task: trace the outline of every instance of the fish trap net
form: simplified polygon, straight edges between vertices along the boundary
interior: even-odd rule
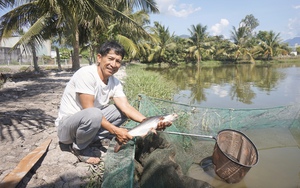
[[[143,95],[139,95],[139,99],[135,103],[141,113],[148,117],[157,115],[177,113],[178,119],[174,121],[172,126],[168,127],[166,131],[200,135],[215,136],[223,129],[232,129],[240,131],[255,129],[282,127],[289,129],[294,137],[300,148],[300,116],[299,114],[300,108],[299,104],[270,108],[250,109],[216,108],[209,108],[198,106],[193,106],[150,97]],[[155,187],[163,187],[166,183],[156,169],[161,171],[160,167],[164,166],[164,170],[168,168],[165,165],[170,163],[170,160],[178,165],[174,167],[176,171],[180,171],[181,177],[187,172],[192,163],[198,162],[202,159],[212,154],[215,142],[208,142],[203,138],[197,138],[185,136],[166,134],[162,132],[158,135],[168,142],[163,144],[170,146],[162,150],[162,154],[168,153],[168,159],[164,159],[163,155],[158,155],[159,151],[151,152],[158,154],[152,157],[149,153],[150,149],[146,153],[151,160],[142,158],[144,154],[140,155],[136,153],[137,142],[132,141],[127,145],[125,149],[116,154],[110,149],[108,150],[105,165],[105,170],[103,187],[149,187],[153,186],[155,181]],[[143,169],[148,171],[148,175],[144,175],[139,181],[139,186],[135,185],[135,180],[136,174],[134,164],[134,160],[141,160],[144,164]],[[125,125],[131,128],[138,124],[131,121]],[[149,140],[153,140],[155,136],[151,135]],[[156,162],[163,159],[163,162]],[[158,174],[159,177],[152,177]]]

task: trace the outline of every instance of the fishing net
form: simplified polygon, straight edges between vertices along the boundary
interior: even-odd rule
[[[299,104],[271,108],[257,109],[234,109],[210,108],[187,105],[145,96],[140,94],[138,99],[135,104],[141,113],[148,117],[156,115],[175,113],[179,116],[172,126],[167,128],[166,131],[211,136],[216,136],[218,132],[224,129],[232,129],[242,131],[257,129],[262,129],[272,127],[288,128],[294,137],[300,148],[300,116],[299,114],[300,108]],[[175,169],[183,175],[187,172],[192,163],[212,154],[212,149],[215,142],[208,141],[207,138],[197,138],[186,136],[174,135],[163,133],[159,133],[168,143],[172,145],[172,150],[165,149],[163,153],[172,153],[169,157],[178,165]],[[133,141],[126,145],[126,148],[117,153],[113,153],[114,140],[107,153],[105,164],[105,171],[103,187],[134,187],[134,161],[136,145]],[[152,176],[148,175],[147,180],[142,178],[142,187],[164,187],[165,182],[162,179],[163,174],[159,174],[160,178],[150,181]],[[153,175],[155,171],[148,169],[158,169],[162,166],[166,169],[165,163],[156,163],[160,158],[164,158],[160,155],[156,155],[152,160],[151,165],[146,167],[149,173]],[[135,122],[130,121],[125,127],[133,127],[137,125]]]

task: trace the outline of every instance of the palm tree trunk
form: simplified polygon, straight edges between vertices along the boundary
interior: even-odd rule
[[[90,57],[88,58],[89,60],[89,64],[92,65],[95,61],[94,54],[94,50],[93,45],[91,45],[90,50]]]
[[[35,72],[39,72],[40,70],[39,66],[38,65],[38,58],[36,54],[36,50],[35,45],[34,43],[29,44],[31,45],[32,54],[34,67]]]
[[[61,65],[60,58],[59,48],[58,47],[54,48],[56,49],[56,58],[58,66],[58,70],[61,71],[62,69]]]
[[[73,44],[73,48],[74,50],[72,56],[72,70],[75,71],[79,69],[80,68],[79,55],[79,32],[77,28],[75,35],[75,39]]]
[[[201,61],[201,51],[199,46],[199,51],[198,49],[199,55],[197,59],[197,63],[198,65]]]
[[[235,60],[234,60],[236,63],[239,57],[240,53],[239,52],[236,56]]]

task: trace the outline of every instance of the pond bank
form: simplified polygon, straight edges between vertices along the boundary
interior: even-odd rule
[[[26,74],[26,76],[15,78],[14,77],[7,79],[0,91],[0,124],[1,132],[0,157],[2,162],[0,164],[0,183],[4,177],[14,169],[22,159],[48,139],[52,139],[47,151],[43,156],[23,179],[17,187],[42,187],[46,188],[61,187],[79,187],[86,186],[91,182],[90,178],[93,173],[100,165],[95,167],[84,163],[78,162],[78,159],[65,148],[59,145],[54,121],[57,116],[60,99],[66,84],[74,72],[63,71],[59,72],[46,70],[43,75]],[[120,79],[124,79],[126,75],[125,68],[121,68],[117,75]],[[19,70],[14,66],[12,71],[7,73],[13,74]]]

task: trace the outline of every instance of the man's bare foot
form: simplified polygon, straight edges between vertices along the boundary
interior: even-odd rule
[[[71,145],[70,147],[70,151],[82,162],[83,162],[94,165],[100,163],[101,159],[99,157],[101,156],[97,156],[97,154],[91,149],[93,148],[88,147],[82,150],[80,150],[74,149]]]
[[[83,162],[94,165],[99,164],[101,160],[99,159],[101,158],[96,157],[82,156],[77,156],[80,161]]]

